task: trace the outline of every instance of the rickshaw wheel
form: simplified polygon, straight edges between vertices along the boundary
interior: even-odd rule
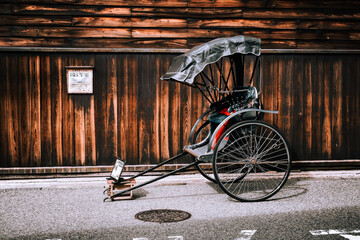
[[[213,173],[213,167],[211,163],[205,163],[199,162],[196,166],[196,167],[202,176],[203,176],[210,181],[217,183]],[[194,134],[193,140],[192,144],[198,143],[200,142],[208,136],[210,132],[210,120],[209,122],[208,120],[204,122]]]
[[[237,123],[230,127],[220,138],[214,149],[213,162],[214,176],[222,190],[231,197],[240,201],[259,201],[267,199],[277,193],[283,186],[287,180],[291,169],[291,159],[289,149],[285,139],[279,131],[274,127],[264,122],[254,120]]]

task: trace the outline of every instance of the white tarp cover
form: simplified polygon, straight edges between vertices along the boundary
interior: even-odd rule
[[[241,36],[239,36],[224,38],[218,38],[195,47],[183,54],[174,58],[166,74],[160,79],[165,80],[173,80],[189,84],[193,83],[196,76],[209,64],[217,62],[220,58],[238,53],[243,54],[252,54],[258,56],[261,54],[261,40],[256,38]]]

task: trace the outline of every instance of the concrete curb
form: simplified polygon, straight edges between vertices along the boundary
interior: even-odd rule
[[[4,180],[0,180],[0,190],[11,189],[36,188],[68,188],[91,187],[102,187],[106,185],[106,177],[85,177],[73,178],[54,178],[42,179]],[[347,171],[309,171],[303,172],[297,171],[291,172],[290,178],[305,179],[313,178],[324,179],[360,179],[360,170],[349,170]],[[192,183],[201,183],[209,181],[199,174],[185,174],[183,175],[176,175],[168,177],[151,184],[152,185],[182,185]],[[143,176],[137,178],[137,183],[141,183],[149,180],[155,176]]]

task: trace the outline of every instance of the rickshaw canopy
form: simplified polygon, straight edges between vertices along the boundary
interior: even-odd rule
[[[174,58],[166,74],[160,79],[165,80],[173,80],[191,85],[194,81],[194,78],[209,64],[215,63],[221,58],[225,56],[229,56],[237,53],[242,54],[252,54],[258,56],[261,54],[261,40],[257,38],[248,37],[240,35],[238,36],[223,38],[218,38],[206,43],[202,44],[191,49],[185,53]]]

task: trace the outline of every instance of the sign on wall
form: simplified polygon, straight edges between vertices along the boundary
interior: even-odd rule
[[[93,94],[94,90],[93,76],[93,66],[67,66],[66,68],[67,88],[68,94]]]

